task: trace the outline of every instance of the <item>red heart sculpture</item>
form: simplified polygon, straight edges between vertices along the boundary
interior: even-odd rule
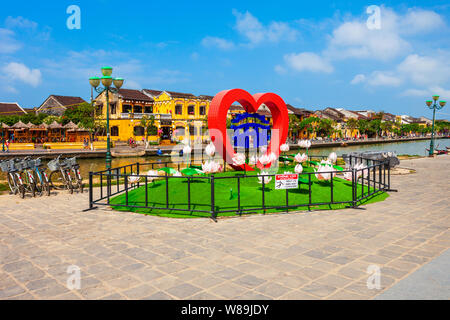
[[[226,133],[226,124],[227,114],[230,107],[236,101],[240,103],[247,113],[256,113],[261,104],[265,104],[271,112],[273,121],[273,125],[272,129],[279,129],[272,132],[271,140],[267,149],[267,154],[274,152],[278,159],[280,151],[280,145],[285,142],[288,134],[289,126],[289,118],[287,108],[285,103],[281,97],[273,93],[259,93],[252,96],[247,91],[240,89],[232,89],[219,92],[213,99],[209,107],[208,120],[208,124],[211,140],[225,161],[237,170],[254,170],[247,165],[242,165],[238,167],[233,165],[232,159],[235,154],[234,149],[230,142],[228,135]]]

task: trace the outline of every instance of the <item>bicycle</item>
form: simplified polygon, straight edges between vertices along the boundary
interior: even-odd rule
[[[73,194],[74,185],[73,181],[75,179],[76,184],[75,188],[79,189],[82,194],[84,187],[82,182],[82,178],[80,173],[79,166],[76,162],[76,157],[70,158],[60,161],[61,154],[55,159],[50,161],[47,165],[51,171],[49,180],[51,188],[60,189],[68,189],[71,194]],[[74,179],[71,177],[71,171],[73,172]],[[56,185],[59,181],[60,186]]]
[[[47,165],[51,172],[50,174],[49,181],[51,188],[58,190],[68,189],[71,194],[73,193],[73,187],[71,181],[68,177],[66,170],[60,160],[61,154],[58,157],[50,161],[49,161]]]
[[[82,182],[82,176],[81,178],[80,168],[79,164],[76,163],[76,157],[72,157],[74,158],[66,158],[63,162],[63,163],[66,168],[66,169],[70,174],[70,170],[72,171],[74,179],[71,178],[73,177],[69,174],[68,176],[73,186],[72,180],[76,180],[76,186],[73,188],[81,190],[80,191],[82,194],[84,190],[84,186]]]
[[[34,198],[36,195],[36,184],[33,172],[34,171],[29,169],[31,169],[29,161],[32,160],[28,157],[18,161],[15,165],[16,169],[20,172],[19,175],[21,176],[21,180],[25,189],[25,191],[30,193]],[[23,197],[21,198],[24,198],[24,194]]]
[[[11,191],[10,193],[15,195],[19,193],[20,197],[23,198],[25,197],[25,188],[23,184],[22,178],[20,174],[20,171],[16,168],[15,163],[16,161],[13,159],[9,160],[8,160],[0,162],[0,166],[1,170],[7,174],[7,179],[9,187]]]
[[[33,170],[33,175],[34,173],[36,184],[36,190],[41,197],[44,192],[45,192],[47,196],[50,196],[50,186],[48,176],[45,169],[42,164],[41,162],[41,158],[36,158],[38,159],[30,160],[29,163],[30,169]]]

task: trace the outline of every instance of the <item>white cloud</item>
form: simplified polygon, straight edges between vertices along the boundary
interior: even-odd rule
[[[399,86],[404,81],[399,77],[397,76],[392,72],[375,71],[368,77],[367,81],[369,85],[376,86]]]
[[[356,85],[354,84],[358,84],[363,82],[367,79],[366,78],[364,74],[358,74],[352,79],[351,84]]]
[[[323,54],[331,59],[344,59],[349,58],[372,59],[386,61],[406,54],[412,51],[412,46],[408,40],[409,35],[422,34],[438,30],[446,25],[440,15],[432,11],[413,8],[408,10],[405,14],[398,14],[388,7],[381,6],[381,29],[369,29],[366,24],[367,17],[349,20],[343,23],[334,29],[330,38],[329,45]]]
[[[275,72],[277,72],[279,74],[286,74],[287,72],[287,71],[284,67],[280,65],[276,65],[274,68]]]
[[[416,54],[413,54],[408,56],[398,65],[397,70],[407,78],[411,80],[414,84],[421,85],[437,85],[446,83],[450,78],[450,66],[448,62],[450,58],[450,54],[443,54],[434,57],[428,56],[420,56]]]
[[[5,21],[5,24],[6,28],[10,29],[15,28],[20,28],[31,29],[35,30],[37,28],[38,24],[35,22],[27,19],[20,16],[15,18],[8,16]]]
[[[269,42],[276,43],[282,41],[295,41],[297,37],[298,32],[286,23],[282,22],[271,22],[269,25],[265,26],[255,17],[250,12],[241,13],[236,10],[232,10],[236,18],[236,30],[244,37],[248,40],[248,44],[252,46],[262,43]]]
[[[381,29],[369,29],[366,24],[366,21],[359,20],[355,20],[343,23],[333,31],[329,45],[326,50],[326,54],[334,59],[357,58],[368,58],[380,60],[388,60],[410,51],[410,44],[399,36],[395,21],[397,16],[390,9],[382,8],[381,13]]]
[[[432,86],[425,89],[415,89],[415,88],[404,90],[401,94],[401,96],[408,96],[421,97],[424,99],[430,99],[432,95],[436,94],[440,96],[440,100],[446,100],[450,99],[450,90],[442,88],[443,87],[437,86]]]
[[[234,43],[225,39],[217,37],[214,37],[208,36],[202,39],[202,45],[206,47],[211,47],[218,48],[224,50],[229,50],[234,48]]]
[[[400,94],[403,96],[412,96],[421,97],[425,97],[430,94],[428,90],[420,89],[407,89]]]
[[[14,37],[15,33],[13,31],[6,29],[0,28],[0,53],[7,54],[13,53],[20,49],[22,45],[19,41],[15,40]]]
[[[409,9],[407,13],[403,17],[399,17],[398,24],[399,22],[399,32],[406,35],[413,34],[426,33],[434,30],[438,30],[445,27],[445,23],[441,16],[435,12],[431,11],[416,8],[412,9]]]
[[[285,55],[284,59],[287,66],[297,71],[302,71],[319,72],[330,73],[334,70],[332,65],[328,61],[316,54],[311,52],[304,52],[296,54],[294,53]]]
[[[25,65],[21,63],[12,62],[3,67],[2,71],[4,72],[6,76],[13,80],[18,80],[28,84],[34,87],[38,86],[41,82],[41,73],[39,69],[30,69]]]

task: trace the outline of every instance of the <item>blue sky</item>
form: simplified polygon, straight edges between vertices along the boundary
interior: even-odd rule
[[[126,78],[125,87],[135,89],[150,88],[213,95],[224,89],[242,88],[252,93],[273,91],[292,105],[314,110],[330,107],[382,110],[393,113],[431,116],[424,103],[432,93],[440,94],[443,99],[450,100],[450,27],[448,22],[450,6],[446,1],[414,1],[377,3],[364,1],[172,1],[138,1],[93,0],[89,1],[40,1],[38,6],[10,1],[2,4],[0,18],[0,101],[17,101],[24,107],[38,107],[49,94],[74,95],[89,99],[90,89],[88,78],[99,74],[101,65],[114,66],[114,76]],[[81,30],[69,30],[65,23],[70,16],[66,11],[70,5],[78,5],[81,10]],[[371,4],[380,7],[380,20],[372,20],[366,10]],[[450,118],[448,107],[439,114],[439,118]]]

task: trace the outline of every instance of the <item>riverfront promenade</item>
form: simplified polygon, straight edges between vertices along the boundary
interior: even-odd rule
[[[410,279],[419,279],[423,288],[439,284],[444,295],[431,297],[447,299],[449,273],[436,274],[432,281],[422,275],[432,272],[433,268],[421,271],[429,262],[447,260],[450,246],[450,155],[436,157],[401,161],[401,166],[417,170],[414,174],[392,176],[392,186],[400,192],[392,192],[386,201],[363,206],[359,209],[262,215],[220,219],[215,223],[209,219],[171,219],[114,211],[104,208],[88,212],[82,212],[88,205],[88,194],[70,195],[63,192],[57,196],[21,199],[6,195],[0,196],[0,299],[372,299],[383,293],[388,297],[402,298],[401,291],[389,294],[391,288],[412,287],[399,285]],[[81,289],[69,291],[66,286],[67,267],[77,265],[81,271]],[[366,283],[368,276],[366,270],[371,264],[381,267],[381,289],[368,289]],[[424,299],[431,298],[418,292],[416,296]]]
[[[86,150],[88,149],[54,149],[56,150],[37,148],[33,150],[13,150],[8,153],[0,152],[0,159],[29,156],[34,157],[41,157],[44,159],[49,159],[53,158],[57,155],[62,154],[67,157],[72,156],[76,156],[79,158],[104,158],[106,155],[106,149]],[[363,140],[351,140],[345,141],[346,146],[385,143],[390,143],[414,141],[430,140],[430,137],[412,137],[408,138],[380,139],[371,138]],[[344,141],[336,141],[314,140],[312,142],[311,149],[317,148],[340,147]],[[145,156],[157,156],[157,150],[160,149],[165,153],[170,153],[175,145],[167,145],[155,146],[153,145],[145,150]],[[144,146],[138,146],[137,148],[133,148],[125,146],[119,146],[121,147],[112,148],[112,151],[127,151],[131,156],[134,152],[137,156],[139,152],[144,150]],[[192,153],[201,153],[206,145],[197,145],[192,148]],[[298,144],[290,144],[290,150],[300,149],[299,148]],[[438,136],[434,139],[446,139],[450,137]]]

